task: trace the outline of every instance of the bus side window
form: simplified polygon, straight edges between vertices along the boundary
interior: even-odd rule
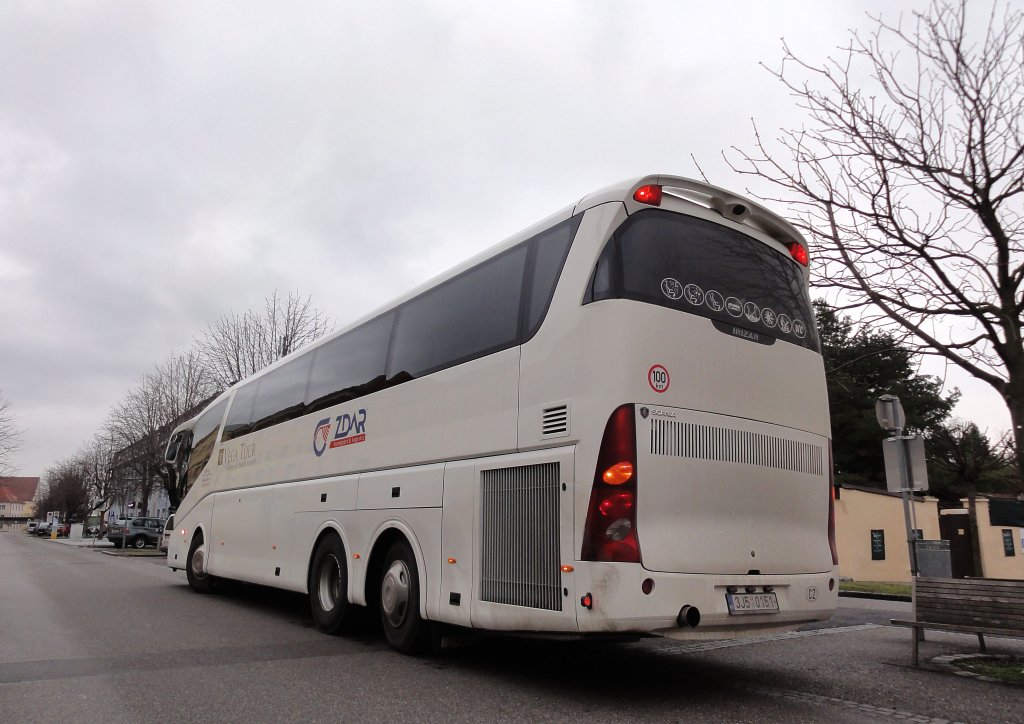
[[[304,414],[304,399],[307,380],[313,359],[313,353],[306,353],[261,377],[252,415],[254,431],[287,421]]]
[[[257,379],[242,385],[235,391],[224,430],[223,439],[227,441],[246,434],[253,431],[253,420],[252,416],[259,380]]]
[[[406,303],[399,308],[387,377],[407,379],[419,377],[512,347],[519,343],[519,322],[527,246],[521,244],[498,256],[466,271],[458,276]]]
[[[305,398],[306,402],[305,414],[348,401],[375,392],[384,388],[386,355],[394,314],[389,313],[368,322],[316,348]]]
[[[211,456],[227,403],[227,398],[203,413],[197,421],[193,432],[191,448],[185,470],[186,480],[186,490],[196,481],[208,462]]]
[[[528,295],[529,309],[523,337],[524,342],[530,339],[538,330],[547,312],[571,244],[577,232],[582,219],[581,214],[565,221],[533,238],[530,243],[534,246],[531,285]]]

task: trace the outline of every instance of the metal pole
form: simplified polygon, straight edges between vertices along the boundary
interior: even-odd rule
[[[901,482],[901,495],[903,503],[911,577],[917,577],[918,573],[916,554],[916,547],[914,542],[915,532],[912,527],[910,504],[910,493],[911,479],[909,469],[909,456],[906,449],[906,443],[901,434],[902,429],[898,429],[895,436],[899,441],[898,450],[901,460],[900,468]]]

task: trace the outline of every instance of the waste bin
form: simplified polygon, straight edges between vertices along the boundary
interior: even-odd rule
[[[950,546],[949,541],[943,540],[915,540],[919,576],[947,578],[952,577],[951,568]]]

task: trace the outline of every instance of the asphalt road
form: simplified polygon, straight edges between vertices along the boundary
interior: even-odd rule
[[[891,617],[908,614],[910,605],[845,599],[834,620],[795,634],[745,642],[686,643],[655,638],[622,645],[490,639],[421,659],[394,654],[373,631],[350,637],[327,637],[313,630],[305,597],[253,586],[236,585],[217,595],[192,594],[182,574],[169,571],[158,558],[120,558],[13,533],[0,533],[0,717],[10,722],[361,721],[580,721],[839,722],[931,720],[1020,722],[1024,717],[1024,689],[959,677],[937,666],[911,668],[909,631],[882,625]],[[921,656],[977,651],[975,637],[930,633]],[[1021,641],[991,640],[991,651],[1024,653]]]

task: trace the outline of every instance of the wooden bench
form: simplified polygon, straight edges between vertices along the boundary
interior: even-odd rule
[[[915,616],[913,621],[891,619],[891,624],[912,628],[913,664],[919,666],[919,630],[930,629],[977,634],[981,651],[986,652],[984,635],[1024,638],[1024,580],[988,579],[963,579],[919,577],[913,580],[913,593]]]

